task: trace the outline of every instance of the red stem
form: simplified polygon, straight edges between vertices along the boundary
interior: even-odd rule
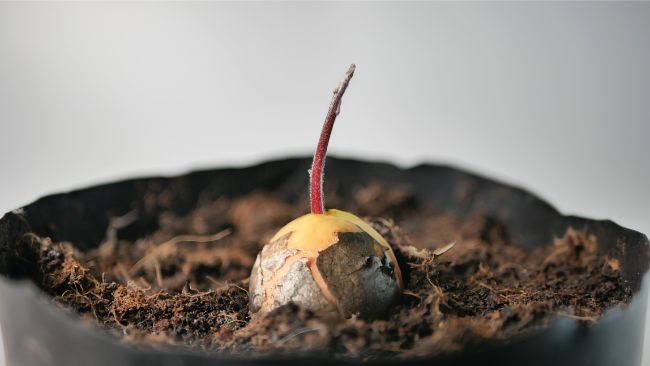
[[[323,189],[323,173],[327,148],[334,123],[340,111],[341,99],[354,73],[356,67],[353,63],[348,69],[343,80],[339,84],[335,90],[321,133],[310,171],[310,188],[311,210],[311,214],[321,214],[325,212]]]

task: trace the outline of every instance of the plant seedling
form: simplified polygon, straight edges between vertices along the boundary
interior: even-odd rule
[[[356,314],[364,318],[373,318],[385,313],[401,293],[403,286],[402,275],[394,253],[387,241],[367,223],[353,214],[335,209],[325,210],[323,192],[323,172],[327,147],[334,123],[340,109],[341,99],[355,71],[353,63],[335,90],[323,127],[310,171],[310,188],[311,212],[291,222],[282,228],[259,253],[253,267],[249,285],[250,307],[252,313],[265,313],[291,302],[316,312],[346,317]]]

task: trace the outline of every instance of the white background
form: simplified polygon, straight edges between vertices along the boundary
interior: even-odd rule
[[[6,212],[45,194],[127,177],[184,172],[192,168],[251,163],[287,155],[311,153],[333,88],[350,61],[358,65],[332,139],[331,150],[338,154],[410,165],[421,161],[449,162],[531,189],[567,213],[611,219],[625,226],[650,233],[650,3],[477,3],[359,4],[76,3],[20,4],[0,3],[0,212]]]

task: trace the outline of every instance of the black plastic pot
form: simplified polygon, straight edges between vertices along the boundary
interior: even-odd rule
[[[304,365],[347,364],[341,360],[318,358],[313,359],[238,357],[214,354],[210,355],[179,350],[158,351],[136,348],[123,344],[54,305],[28,278],[29,259],[21,257],[16,242],[28,231],[58,241],[70,241],[83,248],[94,247],[104,237],[109,218],[143,207],[146,193],[172,187],[175,196],[167,208],[181,213],[190,211],[198,200],[211,200],[221,196],[239,196],[254,190],[274,191],[289,202],[294,202],[307,193],[307,171],[311,159],[287,159],[245,168],[223,169],[196,172],[173,178],[147,178],[124,181],[46,197],[4,216],[0,221],[0,315],[8,366],[40,365]],[[355,188],[372,182],[410,187],[418,200],[464,217],[480,213],[499,221],[506,227],[516,244],[529,248],[551,242],[553,237],[562,235],[569,226],[596,234],[600,248],[617,253],[624,278],[634,290],[633,301],[625,310],[608,311],[595,326],[586,327],[569,318],[557,318],[548,328],[502,345],[471,349],[442,357],[399,362],[407,365],[490,364],[563,365],[640,365],[643,348],[643,336],[650,278],[650,243],[645,235],[619,226],[611,221],[598,221],[562,215],[548,204],[525,191],[446,166],[422,165],[406,170],[386,164],[329,158],[327,167],[330,183],[336,181],[337,193],[344,197],[350,196]],[[133,238],[143,236],[157,227],[157,215],[149,214],[119,233],[120,237]],[[398,361],[376,361],[377,364],[396,364]]]

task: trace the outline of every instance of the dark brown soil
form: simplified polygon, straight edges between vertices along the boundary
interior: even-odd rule
[[[546,326],[553,317],[564,316],[581,320],[586,325],[595,322],[606,309],[626,304],[632,294],[619,275],[619,261],[597,251],[597,238],[571,230],[564,236],[529,253],[510,242],[507,229],[492,219],[479,217],[464,221],[429,208],[417,207],[408,191],[371,186],[358,192],[353,202],[341,202],[334,196],[327,198],[331,206],[365,216],[395,248],[405,277],[405,289],[401,300],[386,318],[368,322],[355,318],[333,323],[292,305],[252,320],[248,312],[247,279],[257,252],[281,226],[307,211],[306,202],[292,207],[270,195],[256,193],[234,200],[221,199],[197,208],[181,218],[170,212],[159,212],[160,230],[135,241],[121,241],[116,233],[138,217],[136,213],[113,219],[104,241],[95,251],[80,252],[70,243],[53,243],[47,238],[28,236],[25,242],[39,252],[39,271],[35,276],[41,287],[59,303],[125,341],[150,347],[175,346],[205,351],[254,354],[323,352],[341,357],[368,359],[379,357],[414,357],[454,351],[477,343],[506,341],[512,337]],[[432,249],[453,242],[457,245],[441,257],[433,260]]]

